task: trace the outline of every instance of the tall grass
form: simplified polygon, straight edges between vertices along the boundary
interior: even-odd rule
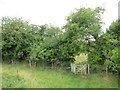
[[[46,68],[40,67],[31,67],[31,68],[27,66],[23,65],[9,65],[3,64],[2,71],[0,74],[3,74],[3,87],[6,88],[6,87],[13,88],[117,88],[118,86],[117,78],[114,76],[110,75],[106,76],[105,74],[93,74],[85,76],[79,75],[74,74],[69,71],[65,71],[65,70],[59,68],[55,69]]]

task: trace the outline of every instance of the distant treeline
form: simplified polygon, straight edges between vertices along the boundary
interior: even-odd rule
[[[120,20],[117,20],[110,25],[109,29],[106,29],[106,30],[105,34],[101,28],[104,23],[101,20],[101,15],[106,11],[102,8],[98,7],[94,9],[88,8],[84,8],[76,9],[76,11],[70,14],[70,15],[66,18],[67,24],[60,28],[56,26],[52,25],[46,25],[48,24],[42,25],[37,25],[31,24],[27,21],[25,21],[21,18],[19,18],[5,17],[1,18],[1,24],[0,26],[2,38],[2,43],[0,43],[2,51],[2,56],[3,62],[6,62],[13,63],[16,61],[20,62],[24,62],[25,61],[30,63],[30,66],[32,63],[37,64],[46,64],[52,66],[59,66],[57,65],[64,66],[69,66],[71,62],[73,62],[75,56],[80,54],[81,53],[86,53],[88,56],[88,63],[92,65],[107,65],[109,68],[109,70],[118,71],[120,67],[120,58],[118,58],[118,50],[120,43],[119,44],[120,24]]]

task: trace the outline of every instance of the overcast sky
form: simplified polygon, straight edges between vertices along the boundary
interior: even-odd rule
[[[58,26],[60,27],[65,24],[65,17],[69,15],[75,8],[87,7],[94,8],[98,6],[100,6],[106,9],[106,10],[103,16],[103,20],[106,24],[105,23],[104,27],[108,27],[111,23],[111,22],[115,21],[118,17],[118,1],[120,1],[120,0],[0,0],[0,18],[5,16],[12,17],[23,17],[24,20],[30,21],[30,23],[42,25],[43,24],[50,24],[50,23],[56,26]]]

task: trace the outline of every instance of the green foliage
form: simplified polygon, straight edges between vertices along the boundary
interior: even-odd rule
[[[74,40],[76,44],[77,43],[79,47],[77,54],[80,52],[83,53],[87,53],[88,55],[89,63],[93,64],[91,63],[103,64],[102,60],[104,57],[101,52],[102,49],[101,46],[103,44],[100,39],[101,33],[102,35],[101,27],[103,23],[101,20],[101,15],[103,14],[104,10],[103,8],[98,7],[94,9],[88,8],[82,8],[75,10],[77,11],[71,14],[71,15],[67,17],[67,21],[68,21],[66,25],[64,27],[66,31],[68,38],[73,42]],[[75,43],[74,46],[77,46]]]
[[[120,20],[116,20],[116,21],[112,23],[106,33],[109,35],[107,43],[108,41],[109,43],[109,51],[108,56],[109,54],[109,60],[113,62],[110,64],[110,65],[113,70],[114,71],[118,71],[119,73],[120,67],[120,62],[119,53],[119,49],[120,41],[119,43],[120,37],[119,38],[120,30]]]
[[[58,37],[62,32],[58,27],[45,25],[38,26],[40,25],[29,24],[28,22],[24,21],[20,18],[7,18],[3,17],[2,20],[2,26],[1,24],[2,29],[2,33],[3,39],[2,37],[3,55],[3,60],[31,60],[31,61],[33,60],[49,62],[49,63],[54,62],[52,61],[59,59],[55,55],[56,51],[60,48],[57,47],[59,43],[59,37]],[[45,52],[41,52],[44,50],[46,50]]]
[[[89,41],[91,39],[97,39],[99,35],[100,33],[101,35],[101,29],[100,31],[101,27],[101,23],[102,25],[101,18],[101,13],[105,12],[103,11],[105,10],[99,7],[95,8],[94,10],[89,8],[81,8],[76,10],[76,12],[72,13],[67,19],[68,23],[66,24],[64,28],[69,32],[70,36],[71,37],[75,36],[77,40],[78,39],[80,40]]]
[[[107,65],[109,70],[109,71],[113,71],[117,72],[116,71],[118,72],[120,68],[120,61],[118,53],[119,49],[119,40],[118,33],[119,35],[119,30],[118,28],[120,24],[119,25],[119,20],[116,20],[116,22],[113,22],[110,26],[108,30],[100,36],[99,40],[96,41],[95,49],[94,49],[95,51],[90,53],[89,55],[90,59],[89,57],[89,62],[94,64],[97,63],[93,61],[97,61],[98,64],[103,65]]]
[[[46,25],[48,24],[43,25],[39,25],[29,24],[29,22],[25,21],[20,18],[11,18],[3,17],[1,20],[2,23],[0,27],[1,27],[2,33],[2,39],[0,45],[2,48],[3,61],[12,60],[21,61],[28,60],[37,62],[42,63],[46,63],[50,65],[70,65],[70,63],[75,61],[74,56],[81,54],[79,53],[84,53],[88,55],[88,62],[91,64],[96,64],[103,65],[105,64],[111,67],[115,66],[118,71],[120,61],[118,56],[119,40],[119,32],[120,32],[119,28],[120,24],[120,20],[118,20],[110,25],[110,28],[104,34],[101,29],[103,23],[101,20],[101,16],[105,10],[100,7],[98,7],[94,9],[88,8],[84,8],[76,9],[76,11],[72,13],[66,18],[67,22],[65,26],[62,27],[62,29],[52,25]],[[109,63],[106,64],[107,61],[111,63],[107,64]]]
[[[26,49],[29,45],[29,43],[27,39],[28,39],[27,36],[31,37],[28,35],[28,22],[26,22],[19,18],[18,19],[16,18],[7,18],[3,17],[2,20],[2,43],[3,41],[2,46],[3,53],[2,51],[3,55],[3,60],[8,59],[15,59],[13,60],[17,59],[21,59],[25,58],[25,54],[27,53]]]

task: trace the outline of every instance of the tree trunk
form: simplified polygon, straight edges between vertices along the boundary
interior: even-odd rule
[[[11,60],[12,64],[14,64],[14,60],[13,59]]]
[[[54,63],[55,69],[57,66],[57,62]]]
[[[108,74],[108,69],[106,65],[106,77]]]
[[[52,61],[52,68],[54,68],[54,63]]]
[[[35,65],[37,68],[37,61],[35,61]]]
[[[32,65],[30,59],[29,61],[29,65],[31,68]]]

